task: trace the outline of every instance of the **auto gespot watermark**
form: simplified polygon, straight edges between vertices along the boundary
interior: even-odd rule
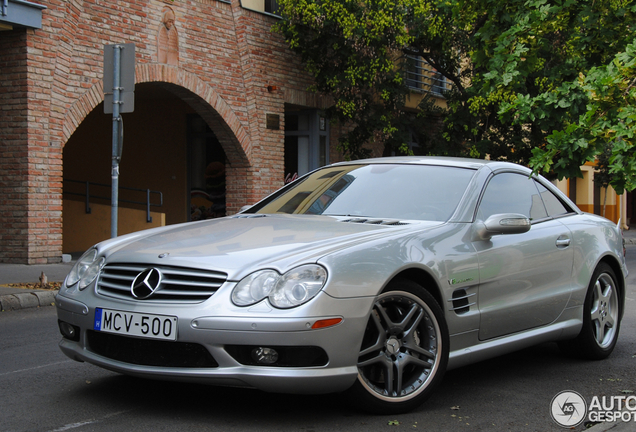
[[[579,425],[585,420],[596,423],[622,421],[625,422],[636,421],[636,395],[624,396],[594,396],[589,404],[583,396],[576,392],[568,390],[560,392],[552,399],[550,407],[550,412],[554,421],[561,426],[569,428]]]

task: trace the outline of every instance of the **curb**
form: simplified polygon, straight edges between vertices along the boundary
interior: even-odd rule
[[[39,291],[4,295],[0,296],[0,311],[6,311],[37,307],[50,306],[54,305],[56,296],[59,290],[53,290],[51,291]]]

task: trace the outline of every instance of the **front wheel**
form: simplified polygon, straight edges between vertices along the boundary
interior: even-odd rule
[[[583,325],[580,333],[575,339],[561,342],[559,346],[565,351],[586,359],[597,360],[607,358],[612,352],[616,344],[620,327],[620,293],[614,272],[609,265],[601,262],[594,273],[589,286],[584,305]]]
[[[423,403],[430,395],[442,379],[446,369],[449,351],[449,340],[447,327],[442,309],[432,295],[416,283],[406,280],[399,280],[391,283],[377,298],[372,309],[362,342],[358,360],[358,379],[350,390],[350,396],[353,402],[366,411],[382,414],[394,414],[410,411]]]

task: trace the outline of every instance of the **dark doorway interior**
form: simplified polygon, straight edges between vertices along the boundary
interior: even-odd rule
[[[226,190],[225,169],[226,157],[223,149],[215,135],[202,118],[196,114],[189,114],[187,120],[188,139],[189,149],[189,194],[190,220],[195,221],[226,216]]]

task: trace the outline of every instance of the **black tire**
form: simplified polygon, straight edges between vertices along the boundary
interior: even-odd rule
[[[347,394],[351,402],[364,411],[377,414],[395,414],[409,411],[421,405],[431,394],[443,378],[447,366],[449,351],[449,341],[448,330],[442,309],[433,296],[419,285],[409,280],[395,280],[377,297],[370,315],[361,346],[358,362],[358,378]]]
[[[583,325],[581,331],[577,337],[571,340],[559,342],[559,347],[565,352],[581,358],[593,360],[599,360],[607,358],[613,351],[617,341],[620,329],[621,303],[619,286],[614,272],[609,265],[601,262],[596,269],[589,284],[583,309]]]

